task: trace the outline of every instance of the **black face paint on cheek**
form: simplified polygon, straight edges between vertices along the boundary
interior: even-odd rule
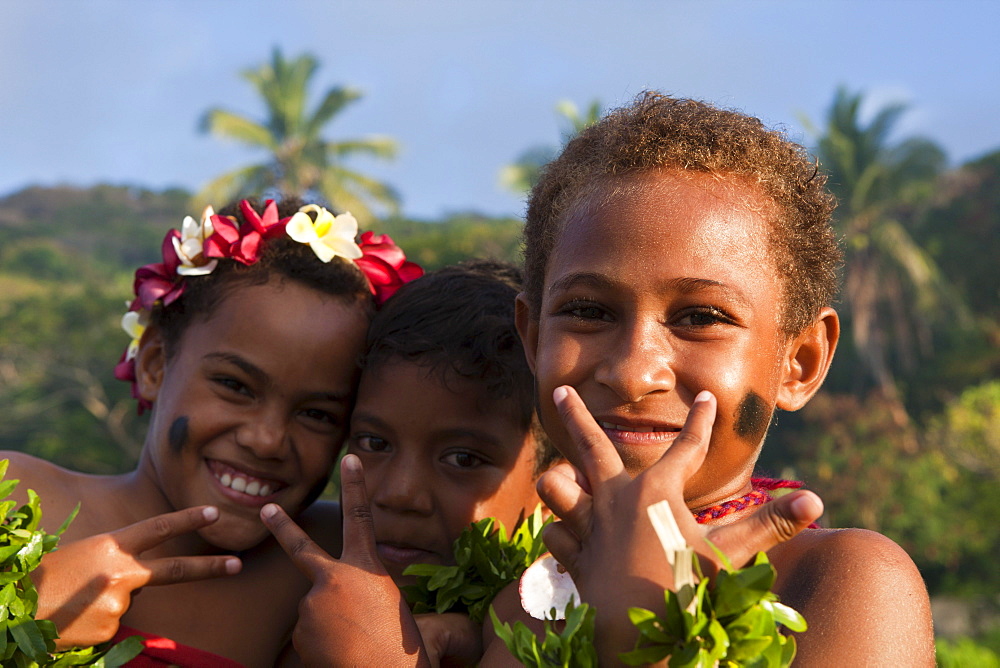
[[[738,436],[746,440],[756,443],[763,437],[770,423],[771,415],[767,404],[761,396],[750,389],[746,394],[737,408],[734,430]]]
[[[185,416],[181,416],[174,420],[168,431],[168,441],[170,449],[175,453],[180,453],[188,439],[188,430],[189,418]]]

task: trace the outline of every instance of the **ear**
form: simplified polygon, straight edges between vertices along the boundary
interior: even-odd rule
[[[820,388],[830,367],[839,338],[840,332],[839,317],[835,310],[825,306],[811,325],[789,341],[784,362],[783,376],[775,405],[782,410],[794,411],[803,407]]]
[[[166,364],[166,355],[164,341],[158,328],[151,326],[144,333],[135,360],[136,366],[135,370],[137,386],[141,397],[152,403],[156,400],[164,379]]]
[[[516,297],[515,310],[515,324],[523,345],[527,362],[533,375],[536,369],[536,357],[538,341],[538,321],[532,317],[530,306],[523,291]]]

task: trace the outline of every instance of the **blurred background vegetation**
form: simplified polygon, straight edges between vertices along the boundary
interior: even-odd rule
[[[1000,644],[1000,521],[1000,270],[1000,148],[955,168],[930,138],[897,138],[893,131],[905,108],[890,105],[866,120],[859,116],[863,95],[845,88],[833,92],[828,115],[812,124],[812,144],[841,203],[835,221],[847,252],[842,300],[844,336],[825,389],[802,411],[777,416],[760,464],[763,473],[803,480],[826,500],[825,525],[868,527],[896,539],[918,563],[934,599],[940,665],[996,665]],[[266,113],[259,120],[217,108],[205,112],[203,130],[262,149],[260,163],[219,177],[198,194],[179,190],[152,191],[136,185],[29,187],[0,200],[0,448],[25,451],[74,469],[100,474],[127,471],[137,460],[146,420],[137,416],[126,385],[113,379],[112,369],[128,340],[118,327],[136,267],[157,260],[163,234],[189,214],[197,216],[203,202],[286,191],[358,213],[366,227],[389,234],[428,270],[474,256],[519,260],[521,220],[464,213],[437,220],[412,220],[403,215],[393,189],[349,168],[349,158],[357,153],[391,160],[396,144],[390,137],[328,140],[328,129],[338,112],[361,96],[346,86],[329,89],[309,108],[309,79],[319,64],[308,54],[288,61],[276,50],[268,63],[243,75],[261,95]],[[528,147],[520,160],[497,175],[505,186],[524,193],[559,146]],[[563,143],[602,113],[595,99],[582,112],[566,101],[555,105]]]

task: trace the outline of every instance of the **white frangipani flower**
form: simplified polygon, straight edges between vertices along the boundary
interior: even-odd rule
[[[132,360],[136,356],[140,341],[148,324],[148,313],[144,311],[127,311],[121,319],[121,325],[123,329],[131,338],[126,354],[126,361]]]
[[[180,261],[177,272],[182,275],[206,275],[211,273],[218,264],[218,259],[207,261],[203,254],[203,247],[205,240],[213,234],[214,229],[210,218],[215,215],[212,206],[207,206],[203,212],[200,223],[196,222],[191,216],[186,216],[182,224],[180,239],[174,238],[173,245]]]
[[[328,262],[336,255],[348,259],[356,259],[362,257],[363,253],[355,241],[359,226],[353,215],[348,212],[334,217],[327,209],[314,204],[303,206],[286,224],[286,231],[291,238],[300,243],[309,244],[321,261]],[[309,210],[317,213],[315,222],[308,215]]]

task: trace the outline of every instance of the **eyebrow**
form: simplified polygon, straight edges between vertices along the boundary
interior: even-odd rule
[[[677,291],[683,294],[689,294],[708,289],[720,289],[746,305],[749,301],[742,291],[728,284],[711,279],[691,277],[681,277],[668,280],[662,284],[661,289],[665,291]],[[567,275],[553,282],[548,290],[549,294],[574,287],[588,287],[594,289],[610,289],[616,287],[617,283],[606,276],[595,272],[576,272]]]
[[[459,428],[450,428],[433,431],[431,435],[435,441],[461,439],[471,439],[483,444],[493,450],[506,450],[505,443],[490,434],[473,429]],[[357,421],[372,428],[387,432],[390,437],[396,437],[395,431],[383,420],[377,416],[369,413],[363,413],[356,410],[352,416],[352,421]]]
[[[271,385],[270,376],[261,368],[238,355],[230,353],[207,353],[204,358],[231,364],[237,367],[258,383],[266,385]],[[353,395],[349,392],[311,392],[306,395],[305,400],[313,400],[330,401],[340,403],[350,403]]]

